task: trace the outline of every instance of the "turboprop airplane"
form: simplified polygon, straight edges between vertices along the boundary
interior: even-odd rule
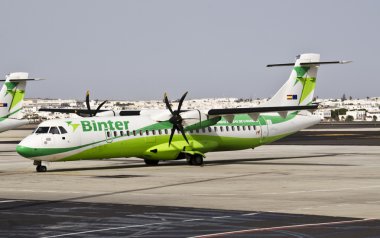
[[[23,120],[22,117],[23,116],[21,110],[25,92],[26,85],[27,81],[35,81],[40,79],[28,79],[28,73],[20,72],[16,72],[6,75],[6,79],[0,81],[5,81],[3,86],[0,92],[0,132],[3,132],[12,129],[16,128],[23,125],[28,124],[28,120]]]
[[[167,160],[186,159],[190,165],[202,165],[206,153],[216,151],[227,151],[254,148],[274,141],[320,122],[320,117],[312,115],[310,111],[316,109],[318,105],[312,103],[316,81],[317,71],[320,65],[325,64],[346,63],[346,61],[338,61],[320,62],[320,54],[303,54],[298,56],[295,63],[270,65],[267,67],[282,66],[293,66],[290,77],[274,96],[265,104],[259,107],[243,108],[232,108],[201,110],[183,110],[182,106],[187,93],[185,93],[179,101],[177,110],[173,110],[166,93],[164,99],[167,110],[115,111],[100,111],[100,105],[95,111],[90,108],[87,95],[86,99],[88,112],[85,108],[81,112],[89,117],[45,121],[41,123],[33,133],[21,141],[16,149],[19,154],[34,161],[37,172],[44,172],[48,169],[41,162],[46,161],[66,161],[98,159],[121,157],[136,157],[144,159],[146,165],[157,165],[160,160]],[[62,109],[66,112],[79,113],[74,109]],[[47,109],[53,112],[57,109]]]

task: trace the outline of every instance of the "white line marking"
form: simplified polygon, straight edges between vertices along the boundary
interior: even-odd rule
[[[258,228],[243,230],[234,231],[218,233],[204,235],[189,237],[192,238],[207,238],[223,236],[228,235],[238,234],[249,233],[265,231],[281,230],[285,229],[298,228],[308,227],[321,226],[328,225],[345,224],[361,222],[376,220],[378,219],[362,219],[360,220],[354,220],[342,221],[334,222],[320,223],[304,224],[296,225],[284,226],[274,227],[262,228]]]
[[[240,216],[250,216],[255,215],[260,213],[246,213],[248,214],[243,214]]]
[[[187,219],[189,220],[184,220],[181,222],[189,222],[198,221],[205,220],[203,219]]]
[[[67,233],[58,235],[49,236],[41,237],[43,238],[47,238],[60,237],[77,235],[89,233],[92,233],[106,231],[122,229],[140,227],[142,227],[155,225],[170,224],[170,222],[162,222],[160,223],[154,223],[139,225],[134,225],[118,227],[108,228],[93,230],[78,232]]]
[[[0,203],[7,203],[19,201],[20,200],[3,200],[5,201],[0,201]]]
[[[1,188],[1,191],[16,192],[23,192],[40,193],[59,193],[66,194],[64,193],[73,194],[97,194],[92,192],[74,191],[68,191],[50,190],[43,190],[35,189],[37,190],[29,189],[5,189]]]
[[[219,219],[228,218],[232,216],[220,216],[218,217],[212,217],[212,219]]]

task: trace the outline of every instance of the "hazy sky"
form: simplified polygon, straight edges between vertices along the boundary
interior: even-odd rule
[[[0,0],[0,76],[15,71],[27,71],[34,77],[41,77],[49,80],[28,84],[27,97],[71,98],[84,99],[86,89],[91,90],[92,98],[136,100],[143,99],[161,99],[165,91],[173,99],[178,98],[188,89],[190,98],[219,97],[240,97],[251,98],[272,96],[288,77],[291,69],[287,67],[275,68],[266,68],[265,64],[293,62],[296,55],[303,53],[321,53],[321,60],[354,60],[350,65],[328,65],[320,68],[316,95],[323,98],[338,97],[345,93],[354,97],[380,96],[379,58],[380,54],[380,1],[330,1],[290,1],[282,0],[274,1],[232,0],[228,1],[214,0],[164,1],[152,0],[120,1],[68,0],[60,1]]]

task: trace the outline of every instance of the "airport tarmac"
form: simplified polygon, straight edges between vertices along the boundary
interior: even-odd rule
[[[375,145],[367,146],[363,144],[354,146],[330,145],[267,145],[249,151],[208,153],[204,167],[188,166],[185,161],[174,161],[162,163],[156,167],[146,167],[140,159],[118,159],[94,161],[80,161],[48,164],[48,173],[36,173],[32,162],[19,156],[15,151],[15,144],[5,143],[0,145],[0,236],[28,237],[220,237],[380,237],[380,147]]]

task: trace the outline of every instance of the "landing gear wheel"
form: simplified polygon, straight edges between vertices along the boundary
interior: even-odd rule
[[[203,165],[203,156],[199,154],[196,154],[192,156],[191,160],[193,165],[199,165],[199,166]]]
[[[38,165],[36,168],[36,171],[39,172],[46,172],[47,171],[47,167],[42,165]]]
[[[187,157],[186,160],[188,165],[193,165],[193,158],[191,157]]]
[[[151,166],[155,166],[159,164],[159,160],[145,159],[144,160],[145,164]]]

